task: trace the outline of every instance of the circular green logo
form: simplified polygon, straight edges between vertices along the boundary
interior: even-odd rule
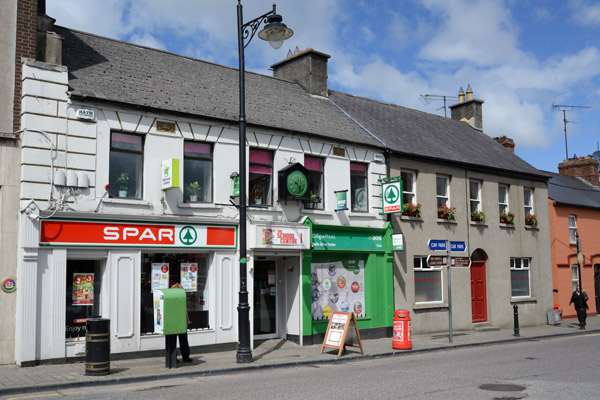
[[[194,227],[190,226],[185,226],[180,230],[179,234],[179,238],[181,242],[185,245],[191,245],[195,243],[197,239],[197,233]]]
[[[388,186],[384,194],[385,201],[388,203],[395,203],[397,200],[399,196],[399,192],[396,186],[390,185],[392,186]]]

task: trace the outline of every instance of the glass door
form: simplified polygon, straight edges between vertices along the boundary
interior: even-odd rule
[[[276,284],[276,265],[275,261],[255,261],[254,266],[254,337],[260,339],[273,338],[277,337],[276,304],[277,295]]]

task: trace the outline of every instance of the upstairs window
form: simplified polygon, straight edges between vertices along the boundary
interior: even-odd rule
[[[524,188],[524,214],[525,216],[530,215],[534,215],[534,208],[533,206],[534,202],[533,198],[534,192],[533,188]]]
[[[576,216],[574,215],[570,215],[568,216],[569,224],[569,238],[570,244],[575,244],[577,243],[576,236],[577,231]]]
[[[509,189],[508,185],[503,184],[499,184],[498,187],[499,209],[499,214],[508,213],[509,211],[509,201],[508,197]]]
[[[310,201],[305,203],[304,207],[310,209],[324,209],[324,162],[322,158],[309,156],[305,156],[304,161],[304,167],[309,171],[308,180],[309,185],[308,185],[310,197],[311,197]]]
[[[212,201],[212,147],[210,144],[197,142],[185,141],[184,144],[184,202],[203,202],[207,203]]]
[[[272,188],[273,156],[271,151],[255,149],[250,149],[249,154],[249,205],[272,205]]]
[[[112,132],[111,137],[111,143],[109,159],[109,195],[112,197],[117,197],[135,199],[141,199],[142,195],[143,149],[143,137],[139,135],[128,134],[116,132]]]
[[[351,211],[357,211],[364,212],[368,211],[368,190],[367,183],[368,179],[367,172],[368,169],[367,164],[352,162],[350,163],[351,191]]]
[[[471,213],[476,212],[482,212],[481,201],[481,182],[477,180],[469,180],[469,191],[470,211]]]
[[[401,177],[403,184],[403,204],[411,204],[409,203],[415,204],[417,203],[416,190],[416,173],[413,171],[401,171]]]
[[[449,187],[450,181],[450,177],[443,175],[437,175],[436,178],[437,203],[437,208],[444,206],[450,207]]]

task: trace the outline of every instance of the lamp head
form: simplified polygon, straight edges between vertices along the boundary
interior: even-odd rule
[[[280,48],[284,40],[289,39],[293,35],[293,31],[286,26],[282,21],[281,15],[277,14],[272,14],[267,17],[267,23],[262,31],[258,33],[259,38],[268,41],[271,46],[275,49]]]

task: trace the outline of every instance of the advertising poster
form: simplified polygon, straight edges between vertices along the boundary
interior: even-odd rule
[[[154,332],[162,334],[164,329],[164,302],[163,295],[162,291],[158,290],[154,293],[153,300]]]
[[[94,273],[73,273],[72,305],[93,305],[94,301]]]
[[[311,314],[313,320],[329,319],[334,311],[350,312],[354,312],[357,317],[361,317],[364,313],[365,300],[364,285],[364,260],[349,259],[332,262],[320,263],[315,263],[311,264]]]
[[[152,275],[152,291],[159,289],[169,289],[169,263],[152,263],[152,269],[151,267]]]
[[[181,275],[180,280],[181,284],[186,291],[190,291],[195,292],[197,291],[197,286],[198,264],[196,263],[181,263]]]

